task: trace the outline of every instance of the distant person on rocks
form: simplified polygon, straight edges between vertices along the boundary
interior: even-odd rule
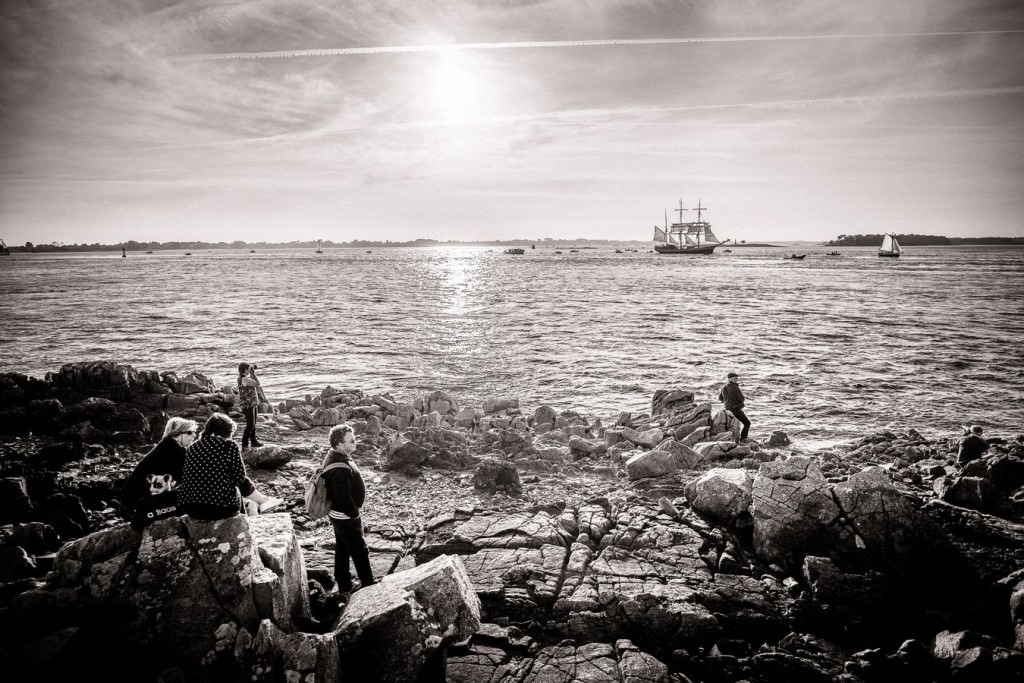
[[[721,390],[718,397],[720,401],[724,402],[725,409],[732,413],[743,425],[740,440],[745,442],[748,437],[750,422],[743,410],[745,403],[744,396],[739,386],[739,378],[737,373],[730,371],[727,375],[727,382]]]
[[[982,436],[983,431],[982,427],[978,425],[974,425],[969,428],[965,425],[962,428],[964,434],[959,443],[959,447],[957,463],[960,467],[964,467],[968,463],[981,457],[989,447],[988,443]]]
[[[201,437],[187,448],[181,485],[178,491],[178,504],[183,513],[198,519],[209,520],[223,519],[239,514],[242,509],[240,494],[252,502],[257,513],[264,513],[284,502],[280,499],[267,496],[258,491],[247,476],[239,447],[232,439],[236,426],[235,422],[224,413],[214,413],[205,423]]]
[[[256,436],[256,425],[259,406],[263,394],[260,382],[256,375],[257,365],[243,362],[239,364],[237,383],[241,409],[246,422],[245,428],[242,435],[242,448],[255,447],[260,447],[264,445]]]
[[[156,445],[142,458],[126,481],[121,496],[121,512],[124,519],[135,520],[137,509],[142,503],[146,503],[147,509],[151,508],[153,501],[149,500],[154,492],[154,483],[158,478],[161,483],[155,492],[172,491],[181,482],[187,447],[192,443],[195,438],[198,426],[195,421],[180,417],[173,417],[167,421],[161,441]]]
[[[334,573],[338,592],[342,594],[350,593],[353,587],[349,564],[350,557],[363,588],[377,582],[370,566],[368,549],[364,539],[360,511],[365,499],[365,485],[359,469],[351,457],[356,449],[356,440],[353,428],[347,424],[333,426],[329,433],[330,451],[324,461],[324,479],[331,506],[329,517],[334,530],[336,542]]]

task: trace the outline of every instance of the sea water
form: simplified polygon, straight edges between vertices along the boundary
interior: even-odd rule
[[[71,361],[111,360],[147,370],[207,373],[218,385],[233,384],[238,361],[256,362],[271,400],[317,393],[327,385],[388,393],[403,402],[437,389],[453,394],[462,406],[479,407],[487,398],[518,398],[525,413],[543,404],[609,420],[621,411],[646,412],[658,388],[684,389],[713,404],[728,371],[738,372],[755,438],[781,428],[800,446],[816,448],[886,429],[917,429],[927,437],[955,436],[961,423],[981,423],[989,434],[1012,437],[1024,430],[1024,249],[1000,247],[916,247],[899,259],[878,258],[874,249],[847,248],[836,258],[815,247],[802,262],[782,258],[794,249],[739,247],[706,257],[662,256],[645,250],[616,253],[614,247],[570,251],[541,243],[521,256],[505,255],[499,248],[465,247],[286,250],[129,253],[15,254],[0,261],[0,369],[41,377]]]

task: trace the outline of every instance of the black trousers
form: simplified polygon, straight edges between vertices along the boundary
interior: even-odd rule
[[[347,592],[352,590],[352,579],[349,567],[350,558],[355,567],[360,582],[363,587],[376,583],[370,566],[368,548],[364,540],[361,519],[340,519],[330,518],[334,530],[336,543],[334,575],[339,592]]]
[[[243,408],[242,410],[246,423],[242,436],[242,449],[251,445],[255,446],[258,441],[256,434],[256,426],[258,406],[251,406],[253,407]]]
[[[745,414],[742,409],[731,409],[730,412],[744,425],[741,434],[741,440],[747,438],[749,429],[751,423]]]

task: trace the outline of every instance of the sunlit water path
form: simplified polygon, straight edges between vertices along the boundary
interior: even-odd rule
[[[306,251],[161,253],[151,254],[17,254],[0,262],[3,323],[0,332],[0,369],[42,376],[69,361],[110,359],[144,369],[208,372],[218,384],[231,383],[238,360],[258,362],[270,397],[301,396],[330,384],[409,399],[434,388],[451,392],[465,405],[477,407],[489,397],[517,397],[528,412],[542,403],[607,419],[621,410],[646,411],[655,388],[690,388],[703,400],[713,400],[727,371],[740,372],[756,437],[781,428],[802,445],[817,446],[887,428],[916,428],[929,436],[952,435],[962,421],[979,422],[998,435],[1024,432],[1024,248],[912,248],[899,260],[879,259],[871,249],[845,249],[841,257],[825,257],[823,248],[812,248],[804,261],[783,261],[783,249],[742,248],[708,257],[674,257],[600,249],[558,254],[546,246],[515,257],[487,248],[338,249],[319,255]]]

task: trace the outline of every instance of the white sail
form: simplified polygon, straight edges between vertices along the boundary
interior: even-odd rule
[[[661,242],[667,242],[667,235],[664,230],[657,226],[655,226],[654,241]]]
[[[894,235],[891,239],[892,243],[892,250],[896,253],[902,254],[902,249]]]
[[[710,227],[705,227],[704,232],[704,241],[709,242],[717,243],[722,241],[711,231]]]

